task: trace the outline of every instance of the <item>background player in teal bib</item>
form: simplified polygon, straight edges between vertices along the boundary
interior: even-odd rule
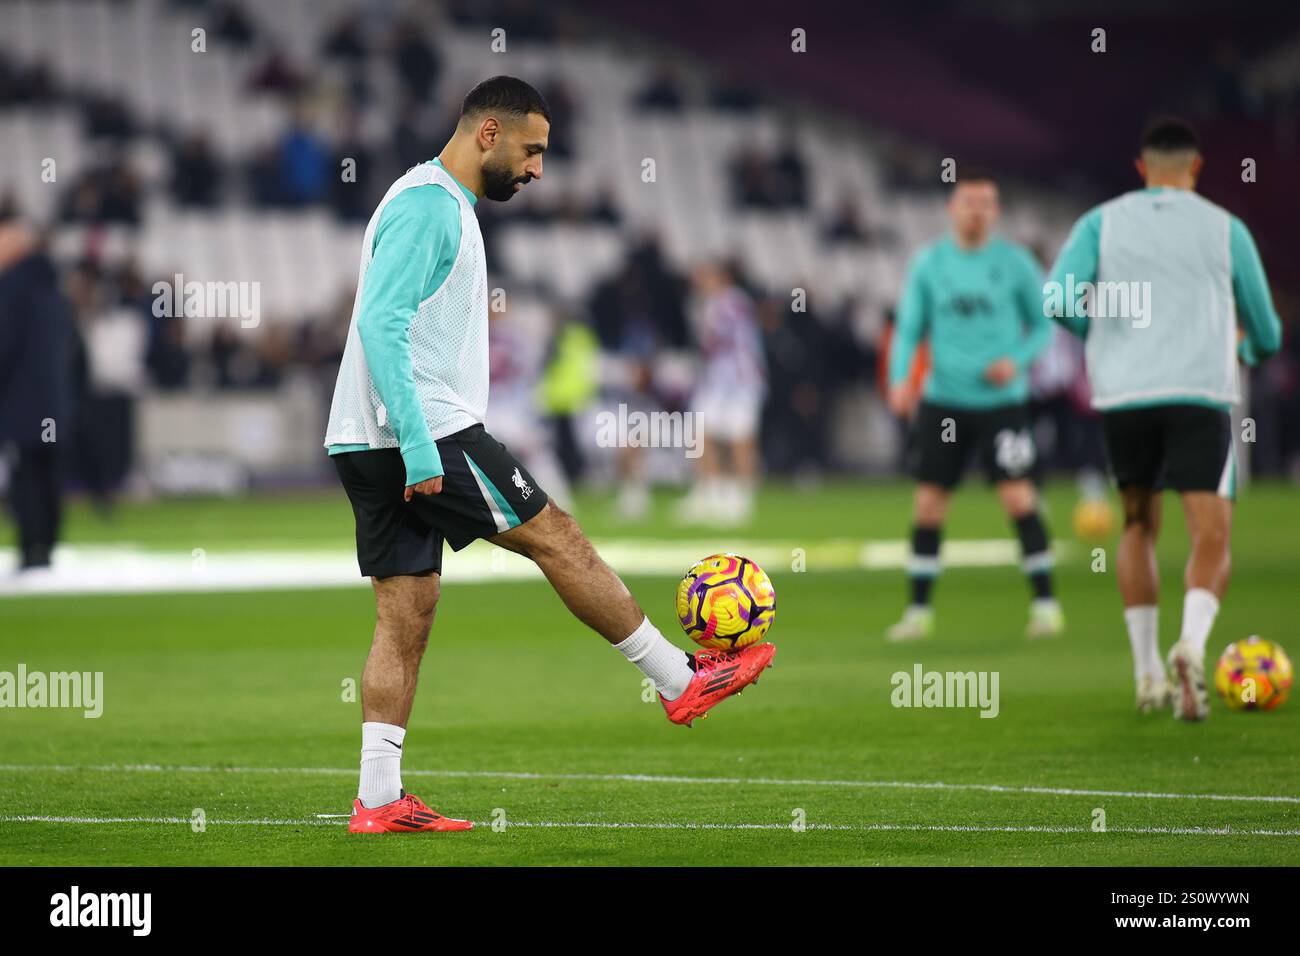
[[[1176,719],[1203,720],[1210,711],[1203,666],[1206,643],[1228,581],[1230,561],[1229,537],[1237,471],[1229,407],[1238,400],[1237,358],[1251,364],[1279,349],[1282,332],[1255,244],[1243,222],[1194,192],[1202,162],[1195,130],[1179,119],[1156,120],[1145,132],[1136,166],[1147,185],[1093,209],[1077,221],[1052,271],[1046,302],[1054,317],[1084,339],[1094,407],[1102,412],[1107,449],[1124,507],[1124,529],[1117,558],[1118,578],[1134,660],[1138,710],[1146,712],[1165,706],[1172,695],[1158,649],[1158,584],[1155,544],[1160,525],[1160,488],[1179,491],[1191,541],[1181,635],[1167,657],[1179,687],[1172,696]]]
[[[1027,637],[1055,636],[1064,630],[1064,617],[1052,590],[1050,541],[1041,517],[1033,476],[1038,459],[1027,413],[1028,367],[1049,342],[1052,327],[1043,312],[1041,275],[1031,252],[992,233],[999,214],[998,188],[990,177],[979,175],[960,178],[948,203],[953,232],[921,249],[910,263],[889,356],[890,406],[895,413],[913,420],[910,455],[917,479],[909,575],[910,601],[901,620],[887,633],[890,640],[925,638],[933,629],[932,585],[939,572],[941,531],[951,496],[972,456],[977,457],[1015,527],[1022,547],[1023,567],[1033,591]],[[918,344],[928,338],[932,367],[920,396],[908,380]]]

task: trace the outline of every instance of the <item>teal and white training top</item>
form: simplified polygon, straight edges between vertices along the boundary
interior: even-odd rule
[[[1028,398],[1027,368],[1049,343],[1053,327],[1043,312],[1041,272],[1030,251],[996,235],[977,249],[965,250],[949,235],[920,249],[910,263],[896,315],[896,326],[889,355],[889,379],[892,386],[907,379],[918,343],[928,336],[932,367],[924,388],[924,397],[934,403],[961,408],[982,409],[1023,402]],[[984,377],[989,364],[1009,357],[1016,365],[1016,377],[1002,385],[995,385]]]
[[[444,473],[435,441],[484,420],[488,397],[488,296],[483,242],[474,211],[476,198],[435,159],[410,170],[392,185],[375,211],[365,231],[356,297],[345,349],[337,380],[324,442],[330,454],[374,448],[399,448],[404,461],[408,486]]]
[[[1091,210],[1076,222],[1045,287],[1045,306],[1055,319],[1086,340],[1085,352],[1094,407],[1102,410],[1188,402],[1225,408],[1239,400],[1237,357],[1251,365],[1280,349],[1281,329],[1257,250],[1246,225],[1220,207],[1187,189],[1150,188],[1126,193]],[[1238,346],[1239,324],[1246,336]]]

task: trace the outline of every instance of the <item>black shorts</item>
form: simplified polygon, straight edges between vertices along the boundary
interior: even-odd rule
[[[444,538],[457,552],[476,539],[490,537],[524,523],[541,511],[549,499],[525,468],[479,424],[436,441],[444,471],[442,492],[432,495],[415,494],[410,502],[403,501],[407,471],[398,448],[339,453],[332,457],[354,512],[359,567],[362,576],[418,575],[440,571]]]
[[[1180,491],[1211,491],[1231,500],[1236,496],[1236,465],[1230,416],[1226,410],[1195,404],[1169,404],[1103,412],[1102,421],[1107,450],[1117,487],[1170,488]]]
[[[918,481],[952,489],[960,483],[972,456],[976,456],[988,482],[996,482],[1036,477],[1038,458],[1026,406],[1019,403],[986,409],[966,409],[922,401],[910,435],[911,447],[909,451],[913,473]]]

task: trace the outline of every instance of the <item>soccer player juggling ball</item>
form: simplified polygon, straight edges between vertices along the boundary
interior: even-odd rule
[[[1126,193],[1089,211],[1076,223],[1052,271],[1045,306],[1057,320],[1084,339],[1093,406],[1102,413],[1105,442],[1123,506],[1124,527],[1117,557],[1117,574],[1134,661],[1138,710],[1148,712],[1172,703],[1176,719],[1203,720],[1210,711],[1202,658],[1230,574],[1229,536],[1237,473],[1229,407],[1239,399],[1237,361],[1253,364],[1280,348],[1281,329],[1256,247],[1243,222],[1193,191],[1203,163],[1195,130],[1179,119],[1162,119],[1147,127],[1135,165],[1147,188]],[[1155,545],[1161,522],[1160,490],[1167,486],[1179,493],[1190,536],[1181,635],[1167,656],[1177,687],[1171,691],[1158,648],[1158,583]]]
[[[669,720],[685,725],[754,681],[776,652],[770,643],[754,644],[736,652],[687,654],[664,638],[569,516],[549,500],[526,469],[482,427],[488,398],[488,293],[484,248],[474,208],[482,198],[504,202],[542,174],[551,116],[542,96],[523,80],[501,76],[486,80],[467,94],[455,133],[437,158],[409,169],[386,193],[365,230],[354,311],[333,398],[325,442],[353,508],[360,571],[372,580],[378,618],[362,679],[362,740],[360,785],[348,828],[355,833],[469,830],[471,823],[440,816],[401,787],[400,762],[420,666],[439,596],[443,541],[457,551],[479,537],[534,560],[573,615],[603,636],[654,682]]]
[[[886,633],[893,642],[922,638],[933,632],[934,614],[930,604],[932,585],[939,572],[941,532],[951,496],[972,456],[976,456],[1020,539],[1023,569],[1032,587],[1027,637],[1055,636],[1064,629],[1063,613],[1053,594],[1051,549],[1033,478],[1037,457],[1027,411],[1028,367],[1049,342],[1052,326],[1044,314],[1040,271],[1030,251],[992,233],[999,214],[998,186],[985,174],[959,174],[948,204],[952,233],[922,248],[912,259],[901,298],[889,358],[889,404],[894,413],[913,420],[909,457],[916,477],[909,577],[910,601],[901,620]],[[908,379],[918,343],[928,337],[933,366],[919,396]]]

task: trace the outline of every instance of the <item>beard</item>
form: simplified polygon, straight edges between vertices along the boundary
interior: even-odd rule
[[[483,178],[484,194],[488,199],[501,202],[508,201],[515,193],[514,187],[516,183],[522,184],[530,181],[532,177],[528,175],[516,176],[507,164],[495,165],[490,163],[483,166]]]

